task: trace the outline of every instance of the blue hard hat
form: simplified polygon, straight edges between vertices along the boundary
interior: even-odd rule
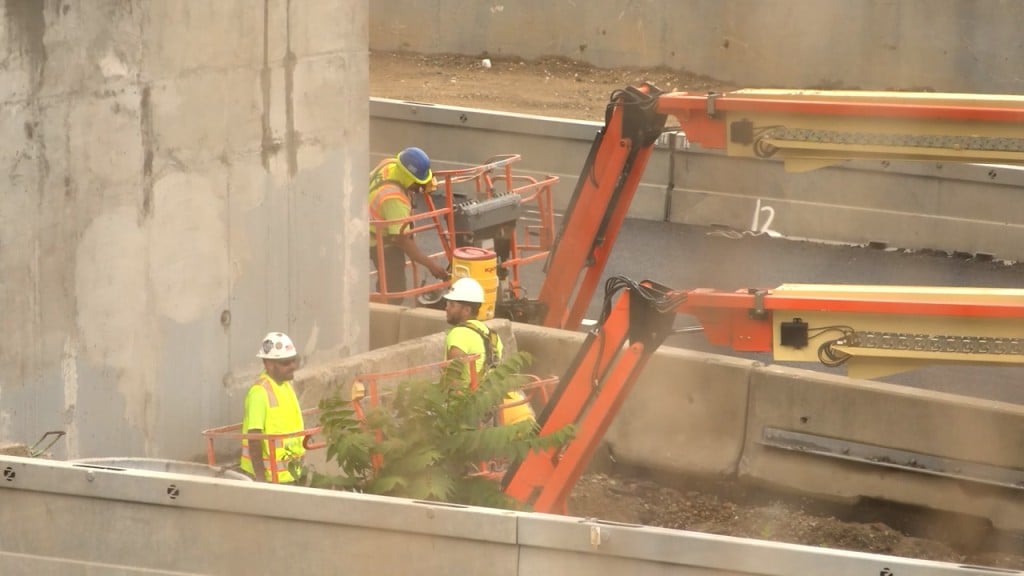
[[[421,184],[425,184],[433,179],[431,170],[430,159],[422,149],[415,147],[408,147],[400,152],[397,157],[399,162],[413,177],[416,183]]]

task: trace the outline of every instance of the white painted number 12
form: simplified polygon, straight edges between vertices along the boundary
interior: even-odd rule
[[[775,232],[770,228],[774,218],[775,214],[774,208],[770,206],[762,206],[760,197],[758,197],[752,221],[751,230],[757,234],[767,234]],[[760,224],[762,211],[766,216],[764,223]]]

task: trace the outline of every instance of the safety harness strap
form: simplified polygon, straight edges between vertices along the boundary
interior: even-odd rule
[[[485,348],[485,368],[491,368],[497,365],[499,359],[495,357],[495,344],[493,340],[495,333],[488,328],[486,332],[467,321],[459,324],[459,327],[465,327],[477,333],[483,340]]]

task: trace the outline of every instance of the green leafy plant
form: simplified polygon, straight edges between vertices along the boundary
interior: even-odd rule
[[[541,438],[535,423],[530,421],[507,425],[494,425],[495,413],[507,393],[519,389],[523,384],[522,370],[533,360],[527,352],[511,354],[499,365],[488,370],[475,390],[470,390],[465,377],[467,368],[464,362],[452,361],[438,380],[403,381],[377,406],[366,408],[364,419],[359,419],[351,402],[336,395],[322,401],[320,420],[329,462],[337,464],[341,474],[326,474],[313,470],[305,476],[305,483],[311,486],[420,499],[504,508],[520,508],[520,504],[502,493],[499,481],[482,472],[523,458],[531,451],[559,450],[573,437],[573,427],[567,426]]]

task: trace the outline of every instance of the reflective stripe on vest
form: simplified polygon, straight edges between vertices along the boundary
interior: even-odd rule
[[[262,377],[260,381],[261,385],[266,392],[268,397],[268,403],[269,407],[273,408],[278,406],[278,400],[272,384],[266,377]]]
[[[411,209],[411,202],[404,192],[396,185],[398,183],[388,182],[383,186],[373,191],[370,196],[369,203],[369,212],[371,220],[383,220],[381,207],[386,200],[397,199]]]
[[[262,374],[258,383],[265,391],[268,399],[268,407],[273,408],[278,407],[279,403],[273,386],[266,374]],[[251,459],[249,448],[248,439],[242,443],[242,459]],[[275,450],[283,450],[282,440],[274,440],[274,444]],[[269,467],[270,462],[269,457],[263,459],[265,468]],[[249,431],[243,431],[244,434]]]
[[[411,209],[411,202],[404,192],[404,188],[398,180],[393,178],[393,171],[397,169],[395,157],[381,161],[370,175],[368,202],[371,220],[382,220],[381,207],[386,200],[397,199]]]

